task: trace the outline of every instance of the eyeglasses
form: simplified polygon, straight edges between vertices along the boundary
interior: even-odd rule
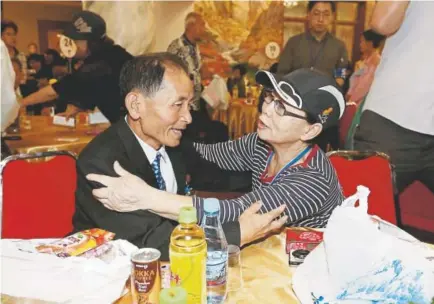
[[[279,116],[288,116],[297,118],[308,121],[307,120],[309,119],[307,117],[303,116],[287,111],[283,103],[283,101],[278,98],[275,97],[272,93],[272,91],[265,91],[264,102],[264,103],[269,104],[273,102],[274,102],[274,108],[276,112]]]

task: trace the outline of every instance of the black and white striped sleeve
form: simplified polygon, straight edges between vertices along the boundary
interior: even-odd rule
[[[326,201],[330,191],[330,187],[323,175],[317,171],[307,169],[294,172],[272,185],[259,188],[238,198],[229,200],[220,200],[220,219],[222,223],[239,220],[237,219],[249,206],[258,201],[262,201],[261,213],[265,213],[277,208],[283,204],[287,206],[285,213],[288,217],[288,223],[296,222],[316,214],[321,207]],[[202,221],[204,199],[194,196],[193,203],[197,209],[199,220]]]
[[[253,171],[253,163],[255,147],[258,139],[257,133],[252,133],[239,138],[240,139],[214,144],[205,144],[193,143],[196,150],[201,156],[203,158],[218,165],[222,169],[236,171]]]

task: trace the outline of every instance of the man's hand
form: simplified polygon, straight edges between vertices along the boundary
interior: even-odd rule
[[[127,212],[144,209],[140,204],[143,196],[141,194],[145,193],[147,188],[153,189],[146,184],[143,180],[123,169],[117,161],[114,164],[114,170],[120,177],[112,177],[104,175],[94,174],[89,174],[85,177],[91,181],[97,182],[106,187],[95,189],[92,192],[96,199],[98,199],[106,208],[120,212]]]
[[[288,218],[288,216],[284,216],[279,219],[275,219],[280,216],[287,206],[283,205],[278,208],[273,210],[268,213],[264,214],[258,214],[257,212],[260,210],[262,203],[258,202],[251,206],[246,210],[243,213],[239,218],[240,229],[241,239],[241,246],[252,242],[257,239],[261,238],[269,234],[277,231],[284,225]]]

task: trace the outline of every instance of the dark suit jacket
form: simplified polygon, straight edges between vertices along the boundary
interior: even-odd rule
[[[73,218],[74,232],[92,228],[100,228],[116,233],[116,238],[126,239],[140,248],[147,247],[157,248],[162,252],[161,260],[168,260],[168,250],[171,232],[178,223],[159,216],[150,212],[141,210],[123,213],[109,210],[93,197],[92,190],[102,185],[89,181],[84,177],[90,173],[95,173],[116,176],[113,167],[114,160],[118,160],[122,167],[133,174],[138,176],[152,186],[158,188],[154,174],[147,158],[135,136],[125,121],[121,120],[93,139],[80,154],[77,163],[77,175],[76,208]],[[183,194],[187,171],[184,160],[185,156],[179,148],[165,148],[169,156],[174,170],[178,188],[178,194]],[[225,234],[230,244],[240,245],[240,231],[238,222],[224,224]]]

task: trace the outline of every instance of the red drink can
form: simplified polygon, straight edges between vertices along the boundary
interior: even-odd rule
[[[158,304],[159,300],[159,295],[161,288],[160,265],[160,258],[161,254],[159,250],[150,248],[143,248],[133,253],[131,257],[132,264],[131,283],[131,287],[132,299],[134,304]]]

